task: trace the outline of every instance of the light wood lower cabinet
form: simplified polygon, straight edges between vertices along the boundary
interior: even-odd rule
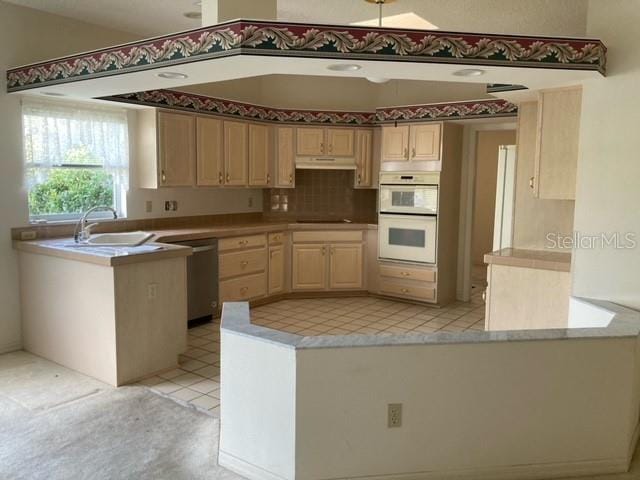
[[[329,289],[333,290],[344,289],[360,289],[363,285],[363,249],[362,244],[332,244],[329,248]]]
[[[397,263],[380,262],[378,266],[379,278],[379,291],[381,294],[391,296],[432,303],[436,302],[437,298],[437,271],[435,267],[408,265]]]
[[[292,290],[326,290],[327,269],[326,252],[327,246],[324,244],[294,244],[292,250]]]
[[[364,286],[363,275],[364,270],[362,232],[317,232],[295,232],[293,236],[294,243],[292,249],[292,291],[361,290]],[[311,243],[295,243],[307,241]]]
[[[219,258],[219,304],[230,301],[245,301],[257,299],[267,295],[268,254],[266,234],[260,234],[240,237],[226,238],[219,240],[218,244]]]
[[[220,303],[238,301],[246,301],[266,296],[266,275],[264,271],[260,273],[226,280],[220,282]]]
[[[285,288],[285,250],[283,245],[273,245],[269,247],[268,272],[268,294],[271,295],[282,293]]]

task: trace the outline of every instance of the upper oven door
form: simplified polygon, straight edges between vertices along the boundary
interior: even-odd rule
[[[438,209],[438,187],[435,185],[380,185],[380,213],[432,214],[436,214]]]
[[[378,228],[379,236],[379,257],[383,259],[432,264],[436,263],[437,217],[433,216],[406,216],[394,214],[388,215],[380,214]]]

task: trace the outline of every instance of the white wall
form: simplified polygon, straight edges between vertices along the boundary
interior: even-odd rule
[[[581,126],[580,159],[578,165],[574,229],[584,235],[621,232],[635,232],[636,240],[640,242],[640,136],[639,132],[640,100],[638,93],[640,82],[640,56],[638,28],[640,21],[640,0],[590,0],[589,5],[588,34],[602,38],[608,49],[608,73],[606,78],[593,80],[584,84]],[[635,308],[640,308],[640,253],[639,249],[623,250],[607,247],[588,250],[579,248],[574,254],[573,267],[573,293],[577,296],[605,299]]]

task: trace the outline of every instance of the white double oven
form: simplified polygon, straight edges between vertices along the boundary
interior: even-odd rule
[[[438,195],[439,175],[435,173],[382,173],[380,177],[379,204],[379,258],[383,259],[435,265],[437,248],[438,208]]]

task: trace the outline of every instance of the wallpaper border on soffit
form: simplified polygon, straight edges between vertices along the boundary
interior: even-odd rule
[[[7,71],[7,91],[12,92],[49,85],[119,74],[236,55],[251,55],[397,61],[424,63],[449,63],[465,65],[547,68],[597,71],[604,75],[606,66],[606,46],[598,39],[562,38],[399,29],[242,20],[235,21],[112,47],[15,68]]]
[[[481,118],[512,117],[517,115],[517,105],[502,99],[491,99],[380,108],[373,112],[364,112],[304,110],[281,109],[171,90],[153,90],[100,98],[104,100],[161,108],[188,111],[193,113],[224,116],[264,122],[299,124],[320,124],[362,126],[372,126],[378,124],[398,122],[454,120]]]

